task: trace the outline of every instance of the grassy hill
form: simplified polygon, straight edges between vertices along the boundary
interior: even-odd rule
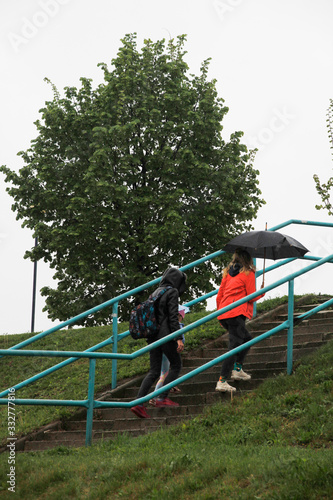
[[[63,447],[45,452],[16,454],[16,493],[19,498],[32,499],[57,499],[61,498],[94,499],[190,499],[250,499],[321,500],[333,498],[333,454],[332,449],[333,427],[333,341],[314,354],[297,363],[293,376],[282,375],[267,381],[246,397],[233,399],[232,403],[220,404],[207,408],[203,414],[177,426],[133,439],[127,436],[94,445],[90,448],[70,449]],[[10,498],[6,481],[9,467],[6,454],[1,454],[0,459],[0,498]]]
[[[86,358],[71,364],[17,391],[16,398],[60,399],[86,399],[88,390],[89,362]],[[107,339],[112,335],[112,326],[82,328],[59,331],[52,334],[29,345],[25,349],[48,350],[69,350],[82,351]],[[2,391],[66,359],[66,358],[4,357],[0,361],[0,390]],[[16,421],[16,431],[18,437],[54,420],[70,416],[77,409],[68,407],[19,406],[17,410]],[[218,337],[221,333],[221,328],[216,320],[198,329],[194,332],[189,332],[186,337],[186,350],[190,350],[199,345],[206,340]],[[118,381],[148,372],[149,366],[149,359],[148,354],[135,360],[129,361],[118,361]],[[111,360],[98,360],[96,364],[96,395],[106,389],[110,389],[111,379]],[[135,341],[129,336],[118,343],[118,352],[130,353],[146,345],[145,341]],[[0,348],[7,348],[31,337],[31,334],[0,336]],[[0,442],[4,443],[7,435],[6,407],[0,405]],[[207,314],[206,312],[187,314],[186,319],[187,324],[192,322]],[[119,334],[128,329],[128,324],[119,324]],[[103,348],[103,352],[112,352],[112,345]]]
[[[59,399],[87,399],[89,369],[89,363],[87,359],[81,359],[43,378],[16,392],[16,398]],[[26,349],[82,351],[107,339],[112,335],[112,325],[103,327],[68,329],[56,332],[27,346]],[[2,357],[0,361],[0,392],[48,368],[61,362],[66,358]],[[77,410],[71,407],[32,406],[16,406],[16,435],[19,437],[60,418],[66,419]],[[221,328],[218,322],[214,320],[186,334],[185,351],[190,351],[210,339],[214,339],[221,335]],[[149,359],[147,355],[132,361],[118,361],[118,381],[148,372],[149,366]],[[96,364],[96,378],[95,389],[97,395],[110,388],[111,380],[111,361],[105,360],[99,360]],[[35,335],[30,333],[19,335],[0,335],[0,347],[5,349]],[[145,345],[145,341],[137,342],[128,337],[118,343],[118,352],[130,353]],[[0,445],[5,443],[7,438],[7,406],[0,405]],[[285,302],[289,299],[285,296],[278,298],[265,300],[258,304],[258,314],[269,310]],[[206,315],[207,311],[187,313],[185,319],[185,324],[189,324]],[[119,325],[119,333],[125,332],[128,328],[128,323]],[[112,345],[103,348],[103,352],[112,352]],[[316,301],[316,295],[311,295],[308,301]]]

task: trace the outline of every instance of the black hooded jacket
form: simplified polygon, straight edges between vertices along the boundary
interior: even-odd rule
[[[179,329],[178,314],[179,298],[186,289],[186,274],[176,268],[168,268],[164,274],[158,288],[153,292],[153,296],[157,295],[160,291],[168,286],[172,287],[165,292],[158,301],[157,308],[157,319],[160,326],[159,332],[155,340],[163,338],[169,334]]]

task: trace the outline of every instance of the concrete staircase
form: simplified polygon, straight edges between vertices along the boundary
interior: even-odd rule
[[[133,436],[151,432],[193,417],[203,411],[204,407],[220,401],[229,402],[232,395],[216,392],[215,387],[219,376],[221,363],[214,367],[182,384],[180,393],[170,394],[171,399],[179,403],[180,407],[158,408],[146,406],[151,419],[139,419],[128,409],[99,409],[94,411],[93,442],[112,439],[120,433],[126,433]],[[252,390],[265,379],[286,371],[287,350],[287,331],[285,330],[251,348],[243,368],[252,375],[252,380],[247,382],[231,382],[238,389],[233,397],[239,397]],[[23,451],[36,451],[61,446],[84,446],[85,440],[86,410],[77,413],[75,417],[65,422],[55,422],[18,441],[16,449]],[[294,328],[294,363],[302,356],[316,349],[321,345],[333,338],[333,310],[327,310],[312,317]],[[227,350],[227,334],[223,334],[219,339],[208,342],[197,350],[183,354],[183,369],[182,374],[215,358]],[[282,306],[251,321],[247,326],[254,337],[265,332],[284,321],[287,315],[287,306]],[[114,390],[106,393],[99,399],[103,400],[128,401],[135,399],[143,377],[137,377]],[[295,306],[296,316],[315,305],[308,306],[309,297],[303,297]]]

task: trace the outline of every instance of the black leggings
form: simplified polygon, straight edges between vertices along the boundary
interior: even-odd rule
[[[245,316],[241,315],[233,318],[229,318],[220,320],[221,325],[228,331],[229,335],[229,344],[228,349],[229,351],[247,342],[253,338],[245,327]],[[247,348],[228,358],[224,360],[221,370],[221,376],[227,378],[229,377],[233,368],[235,361],[242,365],[246,355],[250,348]]]
[[[169,372],[163,384],[164,386],[178,378],[180,372],[182,367],[181,355],[177,351],[178,344],[176,340],[172,340],[150,351],[150,370],[142,382],[141,386],[138,393],[138,398],[145,396],[149,391],[153,383],[160,377],[162,360],[163,352],[170,362]],[[159,395],[158,397],[162,398],[167,396],[169,391]]]

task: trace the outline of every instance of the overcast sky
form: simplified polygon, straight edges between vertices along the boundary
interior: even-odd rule
[[[333,222],[326,212],[316,210],[315,205],[320,202],[312,179],[315,172],[323,182],[332,174],[332,160],[326,124],[326,112],[333,94],[332,50],[333,46],[333,0],[116,0],[2,0],[0,4],[1,61],[2,71],[0,83],[1,115],[1,136],[0,163],[18,171],[22,163],[17,153],[28,148],[36,133],[34,124],[45,101],[53,99],[51,88],[43,81],[46,76],[61,90],[66,86],[79,86],[81,76],[92,78],[94,87],[102,81],[102,70],[96,67],[99,62],[110,63],[121,44],[120,39],[127,33],[137,32],[139,45],[146,37],[155,40],[188,34],[186,59],[192,73],[198,74],[202,61],[211,57],[209,77],[216,79],[218,92],[230,110],[224,122],[223,134],[226,141],[235,130],[244,130],[244,144],[259,148],[254,165],[260,172],[260,186],[266,202],[253,222],[254,229],[263,229],[291,219]],[[33,246],[32,232],[22,228],[11,209],[12,200],[5,191],[4,175],[0,174],[0,334],[30,332],[33,270],[33,263],[23,259],[24,252]],[[292,225],[282,231],[300,240],[314,255],[323,256],[333,252],[333,229],[298,226]],[[332,272],[327,267],[295,282],[295,293],[317,292],[333,293]],[[45,302],[37,295],[35,330],[42,331],[53,325],[42,311]],[[42,261],[38,266],[38,289],[46,285],[53,286],[52,273]],[[267,275],[266,284],[282,276],[278,271]],[[283,295],[288,291],[285,285],[269,295]],[[294,271],[300,266],[292,263],[287,270]]]

